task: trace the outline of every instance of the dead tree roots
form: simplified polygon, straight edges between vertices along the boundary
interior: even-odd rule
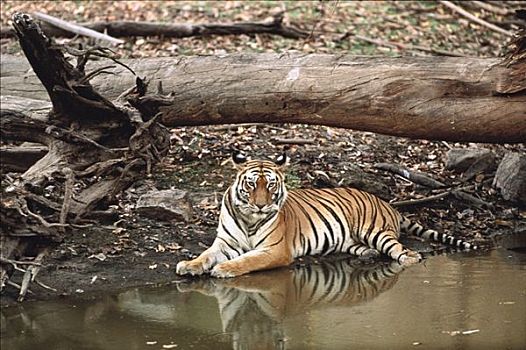
[[[91,56],[110,56],[104,49],[68,50],[76,59],[76,65],[71,64],[65,57],[62,49],[44,35],[34,21],[26,14],[15,14],[13,18],[14,26],[22,48],[34,71],[46,89],[52,103],[52,108],[44,119],[2,108],[1,129],[2,155],[11,155],[11,164],[26,172],[18,176],[2,174],[2,196],[0,204],[1,235],[0,278],[1,291],[8,285],[19,289],[19,300],[23,299],[31,282],[35,279],[47,251],[64,239],[65,235],[94,218],[96,212],[103,212],[119,193],[139,178],[146,176],[155,164],[167,153],[169,146],[169,131],[158,123],[155,116],[142,114],[140,104],[134,103],[140,109],[134,109],[123,100],[111,102],[98,93],[90,84],[91,79],[105,70],[85,72],[85,64]],[[136,99],[146,94],[147,84],[137,76],[135,86],[128,94]],[[17,159],[16,154],[23,155],[24,163]],[[31,149],[33,153],[19,153]]]

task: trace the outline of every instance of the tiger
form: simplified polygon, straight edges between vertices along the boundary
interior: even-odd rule
[[[295,189],[288,191],[285,182],[285,169],[289,163],[289,156],[285,153],[273,160],[253,160],[236,151],[231,158],[238,173],[232,185],[227,188],[223,197],[216,237],[211,246],[196,258],[190,261],[180,261],[176,266],[176,273],[180,275],[200,275],[207,273],[216,278],[235,277],[255,271],[289,265],[298,257],[309,255],[325,255],[333,253],[346,253],[368,259],[375,258],[383,253],[404,266],[418,263],[423,259],[421,254],[406,247],[399,242],[400,231],[424,238],[448,244],[465,250],[478,249],[476,245],[464,241],[453,236],[428,229],[402,215],[393,207],[373,194],[353,188]]]

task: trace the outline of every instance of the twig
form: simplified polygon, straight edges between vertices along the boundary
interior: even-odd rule
[[[440,0],[440,3],[470,20],[471,21],[488,28],[496,32],[512,37],[513,33],[510,32],[488,22],[473,15],[462,8],[456,5],[449,1],[444,0]]]
[[[389,163],[377,163],[373,167],[383,170],[388,171],[401,176],[415,183],[435,189],[447,187],[447,185],[428,176],[422,173],[413,171],[403,166]],[[484,201],[468,193],[464,192],[464,190],[470,189],[475,186],[471,185],[457,189],[453,188],[443,193],[420,199],[396,202],[396,206],[419,204],[439,199],[451,194],[455,196],[458,199],[472,203],[477,207],[482,207],[493,208],[492,204]]]
[[[83,83],[88,82],[92,79],[98,75],[103,73],[108,74],[115,74],[115,73],[107,71],[106,70],[106,69],[111,68],[116,68],[116,66],[114,65],[108,65],[99,68],[91,72],[85,76],[80,80],[79,79],[79,83]]]
[[[104,40],[116,45],[121,44],[125,42],[124,40],[115,38],[110,36],[91,29],[86,28],[82,26],[68,22],[58,18],[39,12],[35,12],[34,15],[37,18],[42,21],[48,22],[54,26],[73,33],[86,36],[91,37],[98,40]]]
[[[39,280],[36,280],[35,278],[35,282],[39,285],[44,288],[52,291],[57,292],[58,290],[49,286],[45,284]]]
[[[59,48],[64,48],[67,52],[73,56],[78,57],[77,67],[76,68],[81,71],[84,72],[86,64],[91,56],[93,56],[110,59],[117,64],[120,65],[129,71],[136,77],[136,74],[129,66],[121,62],[116,57],[116,52],[107,47],[97,46],[86,49],[79,49],[66,45],[64,45]]]
[[[444,192],[434,195],[422,198],[417,199],[407,200],[398,201],[390,203],[391,205],[395,207],[410,206],[422,204],[431,202],[446,197],[451,194],[452,190],[451,190]]]
[[[390,203],[393,207],[409,206],[423,204],[437,200],[449,196],[447,195],[455,194],[455,192],[458,192],[473,189],[476,185],[465,186],[460,188],[454,189],[450,189],[444,192],[439,193],[434,195],[417,199],[406,200],[398,201]]]
[[[388,171],[399,175],[413,182],[427,187],[434,188],[442,188],[447,186],[445,184],[430,177],[424,174],[419,172],[413,171],[405,167],[396,164],[388,163],[378,163],[373,166],[377,169]]]

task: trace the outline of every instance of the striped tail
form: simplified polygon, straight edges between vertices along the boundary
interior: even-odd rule
[[[474,249],[473,250],[478,249],[478,246],[457,238],[453,236],[435,231],[436,230],[426,229],[418,223],[412,221],[403,215],[400,222],[401,226],[401,230],[407,233],[430,240],[440,242],[456,247],[466,250]]]

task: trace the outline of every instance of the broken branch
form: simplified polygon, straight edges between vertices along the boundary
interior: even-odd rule
[[[378,163],[373,166],[377,169],[388,171],[392,173],[397,174],[417,184],[432,188],[442,188],[446,186],[445,184],[430,177],[420,172],[415,171],[411,170],[406,167],[395,164],[389,163]]]
[[[417,184],[435,189],[447,187],[447,185],[428,176],[420,172],[414,171],[400,165],[389,163],[378,163],[373,166],[378,169],[384,170],[401,176]],[[492,204],[484,201],[470,194],[463,191],[465,189],[452,189],[443,193],[421,199],[396,202],[395,206],[414,205],[436,200],[445,197],[450,194],[461,200],[469,202],[479,208],[483,207],[492,208]]]
[[[393,202],[389,203],[394,207],[412,206],[416,205],[425,204],[431,202],[436,201],[442,198],[444,198],[450,195],[452,191],[453,190],[449,190],[449,191],[444,192],[430,196],[417,199],[405,200]]]
[[[470,185],[459,188],[453,188],[440,193],[425,197],[416,199],[398,201],[390,203],[392,206],[396,207],[411,206],[429,203],[446,197],[450,195],[453,195],[459,199],[469,201],[475,203],[477,207],[484,206],[491,207],[491,204],[483,201],[463,191],[469,190],[475,188],[475,185]]]
[[[225,24],[220,23],[202,24],[176,24],[124,21],[85,23],[80,24],[81,28],[92,30],[99,34],[105,32],[114,37],[159,36],[171,38],[195,37],[216,35],[265,34],[279,35],[291,39],[300,39],[308,37],[308,34],[299,29],[289,26],[283,25],[283,18],[277,15],[272,21],[266,22],[248,22]],[[67,30],[48,25],[44,22],[42,25],[42,30],[47,36],[54,37],[73,37],[72,32]],[[0,31],[0,37],[4,38],[14,36],[14,30],[3,28]]]
[[[92,29],[86,28],[80,25],[74,24],[52,16],[39,12],[35,12],[34,16],[40,20],[47,22],[54,26],[75,34],[81,35],[93,38],[98,40],[102,40],[107,41],[115,45],[122,44],[126,41],[118,39],[108,35],[104,34]]]

